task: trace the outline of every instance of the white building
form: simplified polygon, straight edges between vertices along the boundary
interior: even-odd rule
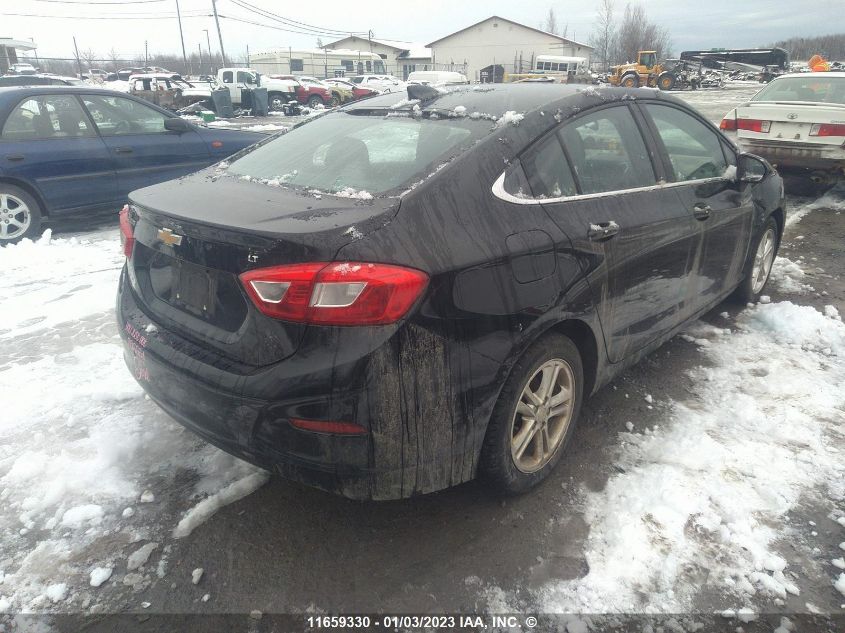
[[[9,67],[14,64],[25,61],[28,62],[34,61],[29,59],[20,57],[17,51],[33,51],[37,48],[34,42],[30,40],[17,40],[12,38],[0,37],[0,76],[8,71]]]
[[[432,51],[432,62],[439,69],[463,71],[471,81],[500,81],[504,73],[527,72],[533,67],[534,58],[538,55],[555,55],[571,57],[584,57],[588,65],[593,47],[568,38],[550,33],[498,16],[492,16],[428,44]]]
[[[431,63],[431,49],[419,43],[375,38],[370,39],[353,36],[349,36],[331,43],[326,46],[332,49],[340,48],[370,51],[379,55],[384,61],[388,72],[404,80],[410,72],[433,69]]]

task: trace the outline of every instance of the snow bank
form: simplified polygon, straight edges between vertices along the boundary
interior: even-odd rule
[[[809,213],[816,210],[824,209],[836,212],[842,212],[845,208],[845,201],[836,189],[834,189],[823,196],[810,202],[788,210],[786,220],[786,226],[788,227],[798,222]]]
[[[101,601],[102,595],[89,596],[90,586],[98,587],[114,574],[133,569],[142,581],[156,571],[156,544],[170,537],[174,518],[210,496],[218,508],[235,494],[216,494],[247,478],[251,490],[267,479],[265,473],[216,449],[185,430],[147,400],[125,366],[114,317],[116,286],[123,258],[116,228],[69,238],[52,238],[48,230],[42,239],[0,248],[0,368],[6,385],[14,385],[15,397],[6,399],[0,421],[0,572],[2,593],[12,609],[48,610],[58,601],[64,610],[79,610],[85,598]],[[67,599],[61,598],[60,585],[65,585]],[[133,507],[140,499],[142,505],[136,512]]]
[[[737,316],[737,332],[708,326],[696,328],[695,337],[707,337],[711,344],[701,349],[709,364],[689,372],[699,393],[688,401],[671,403],[671,420],[648,434],[622,433],[624,446],[617,462],[623,471],[610,477],[603,492],[586,493],[586,518],[591,526],[586,555],[589,573],[578,581],[548,582],[536,597],[543,612],[688,611],[704,585],[727,596],[732,608],[747,607],[751,594],[772,598],[800,593],[802,568],[792,565],[788,546],[781,552],[779,543],[787,541],[799,549],[812,547],[796,539],[786,517],[804,495],[819,494],[822,501],[841,494],[844,465],[837,448],[845,396],[840,386],[845,382],[845,324],[810,307],[783,302],[755,306]]]

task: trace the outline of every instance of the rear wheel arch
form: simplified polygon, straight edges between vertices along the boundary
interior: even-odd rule
[[[565,335],[575,344],[581,357],[583,368],[584,388],[583,393],[586,398],[590,395],[595,385],[598,371],[598,344],[596,336],[592,329],[585,321],[578,319],[568,319],[554,325],[548,331]]]
[[[774,218],[777,223],[778,227],[778,242],[780,242],[782,238],[785,228],[785,215],[783,209],[777,207],[770,215]]]
[[[35,199],[38,204],[39,204],[42,217],[48,217],[50,213],[50,210],[40,192],[28,182],[15,178],[0,176],[0,183],[12,185],[24,190]]]

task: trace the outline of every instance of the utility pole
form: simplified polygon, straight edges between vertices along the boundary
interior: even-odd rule
[[[203,63],[203,59],[201,47],[201,43],[198,43],[199,61],[199,74],[202,75],[203,73],[203,69],[202,67]]]
[[[145,57],[144,66],[147,67],[148,65],[148,42],[149,41],[145,40]]]
[[[219,40],[221,55],[224,68],[227,64],[223,43],[222,34],[220,27],[219,19],[216,7],[216,0],[212,0],[213,13],[214,15]]]
[[[211,74],[214,74],[213,61],[213,56],[210,48],[210,44],[209,29],[203,29],[206,35],[207,41],[207,48],[210,66]]]
[[[76,59],[78,67],[78,68],[80,79],[83,73],[80,59],[76,40],[75,36],[73,36],[74,47],[75,51]]]
[[[192,75],[192,70],[189,63],[187,58],[184,40],[181,18],[181,14],[179,4],[179,0],[175,0],[176,4],[177,16],[179,26],[181,43],[183,55],[183,61],[188,67],[188,73]]]

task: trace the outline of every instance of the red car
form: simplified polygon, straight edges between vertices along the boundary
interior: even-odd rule
[[[338,105],[339,101],[335,101],[335,98],[329,88],[318,80],[307,77],[298,77],[291,75],[270,75],[271,78],[289,80],[297,82],[296,97],[298,102],[312,108],[321,105],[331,107]]]
[[[351,91],[353,95],[353,100],[356,100],[380,94],[378,92],[361,86],[350,81],[344,78],[331,78],[324,80],[324,83],[347,91]]]

